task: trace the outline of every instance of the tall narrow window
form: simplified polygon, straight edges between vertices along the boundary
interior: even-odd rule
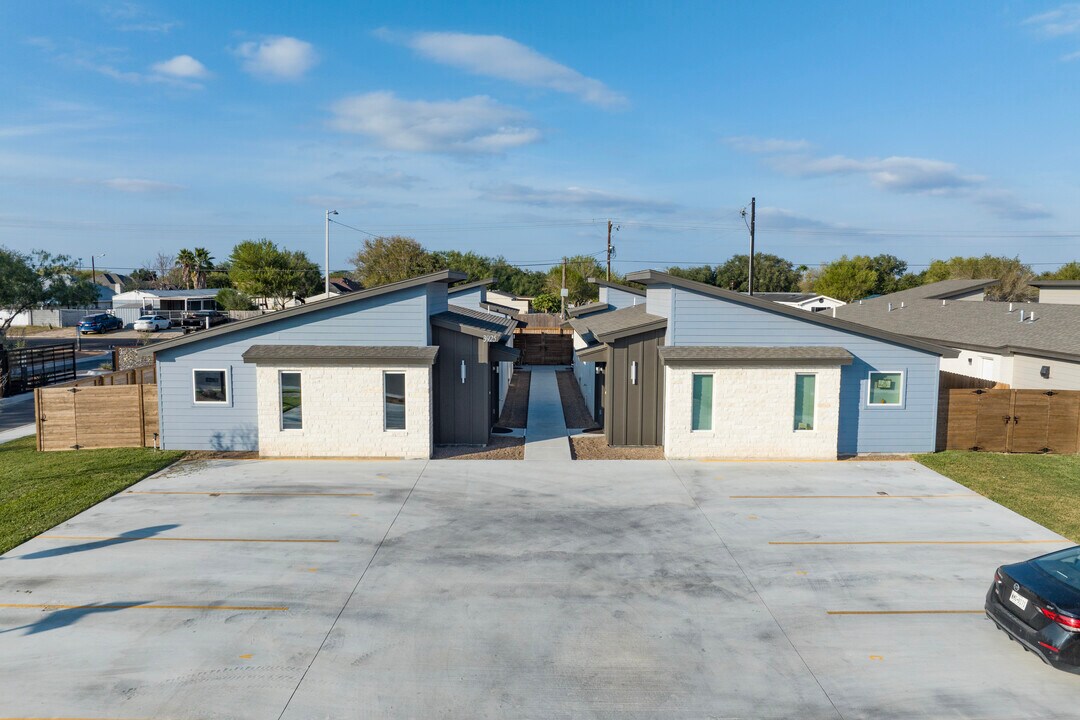
[[[405,373],[384,373],[384,402],[385,430],[402,430],[406,428],[405,396]]]
[[[712,426],[713,402],[712,398],[713,390],[713,374],[694,374],[692,386],[692,431],[711,430]]]
[[[296,429],[302,429],[302,407],[301,374],[297,372],[280,372],[281,426],[283,430]]]
[[[816,384],[816,376],[812,374],[796,374],[795,379],[795,397],[794,430],[813,430],[815,418]]]

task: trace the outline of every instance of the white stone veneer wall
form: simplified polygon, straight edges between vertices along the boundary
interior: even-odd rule
[[[666,367],[664,453],[669,458],[837,458],[837,448],[840,381],[839,366],[816,367],[702,366],[691,367]],[[816,410],[815,429],[811,431],[794,431],[795,376],[798,372],[816,374]],[[713,374],[713,422],[711,431],[691,431],[692,393],[692,376],[696,372]]]
[[[431,457],[433,432],[431,367],[425,366],[359,365],[355,366],[300,364],[287,365],[258,365],[257,370],[259,447],[262,456],[311,457],[386,457],[427,458]],[[299,371],[301,375],[303,430],[282,430],[280,422],[280,395],[278,375],[280,371]],[[383,377],[384,372],[404,372],[406,388],[406,430],[384,430]]]

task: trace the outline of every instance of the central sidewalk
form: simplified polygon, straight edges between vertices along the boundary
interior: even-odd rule
[[[525,461],[554,462],[567,461],[571,460],[568,437],[556,375],[556,368],[552,366],[532,366],[529,399],[525,451]]]

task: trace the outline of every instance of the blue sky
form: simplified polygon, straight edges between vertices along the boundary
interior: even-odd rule
[[[918,266],[936,257],[987,252],[1020,256],[1040,270],[1080,257],[1080,4],[1026,2],[644,3],[561,2],[207,3],[42,0],[0,5],[0,244],[19,249],[43,248],[83,258],[106,252],[105,266],[128,268],[180,247],[202,245],[223,259],[236,241],[267,236],[322,262],[323,210],[337,208],[339,221],[376,234],[411,234],[430,248],[472,250],[537,264],[603,249],[607,217],[617,219],[618,270],[723,260],[747,246],[739,210],[757,195],[759,248],[809,265],[847,253],[891,252]],[[336,225],[331,265],[342,268],[364,235]]]

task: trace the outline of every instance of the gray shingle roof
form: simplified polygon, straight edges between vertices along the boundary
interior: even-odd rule
[[[510,316],[516,316],[520,314],[520,311],[515,308],[491,302],[486,301],[478,304],[482,307],[493,312],[500,313]]]
[[[1027,283],[1030,285],[1037,288],[1047,287],[1048,288],[1071,288],[1080,289],[1080,280],[1034,280]]]
[[[1080,357],[1080,306],[1031,303],[1013,303],[1014,312],[1008,312],[1009,303],[988,301],[955,301],[919,300],[905,301],[902,309],[894,299],[892,312],[887,309],[890,295],[860,304],[856,303],[837,308],[836,313],[838,317],[890,331],[926,339],[955,347],[992,350],[1005,354],[1020,350],[1057,356]],[[1027,318],[1034,311],[1036,321],[1019,323],[1021,309]]]
[[[438,350],[436,346],[337,346],[315,345],[252,345],[242,355],[244,362],[255,363],[262,361],[360,361],[379,362],[434,363]]]
[[[784,292],[756,292],[753,296],[776,302],[800,302],[820,296],[816,293]]]
[[[452,295],[459,292],[470,290],[480,287],[487,287],[495,282],[495,277],[490,277],[479,280],[454,286],[448,289],[448,294]]]
[[[433,321],[463,326],[487,333],[497,333],[503,337],[510,333],[518,323],[515,319],[498,314],[485,312],[450,304],[447,311],[434,314],[431,317]]]
[[[579,317],[606,310],[611,307],[608,303],[600,302],[592,302],[570,308],[566,311],[569,317]]]
[[[715,361],[729,362],[734,361],[782,361],[827,362],[842,364],[851,364],[853,357],[846,349],[838,347],[802,346],[781,347],[777,346],[663,346],[659,348],[660,357],[666,362]]]
[[[591,336],[602,341],[608,336],[632,334],[639,329],[642,331],[666,324],[666,319],[660,316],[653,315],[646,313],[646,305],[642,303],[627,308],[594,314],[583,318],[576,318],[570,321],[570,325],[577,333],[583,337]]]
[[[951,279],[923,285],[889,294],[866,299],[862,302],[893,302],[897,304],[918,299],[933,299],[937,300],[946,299],[984,289],[999,283],[997,279]]]

